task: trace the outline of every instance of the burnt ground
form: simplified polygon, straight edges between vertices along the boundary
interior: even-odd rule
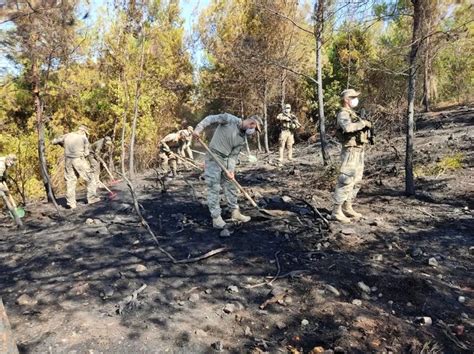
[[[442,169],[417,178],[417,197],[407,199],[403,194],[403,137],[383,138],[367,151],[366,180],[356,206],[367,218],[347,226],[332,221],[328,227],[314,212],[312,206],[328,217],[336,166],[323,168],[317,146],[302,144],[297,145],[296,162],[280,167],[272,164],[273,155],[255,165],[243,164],[237,177],[266,208],[289,210],[288,217],[270,220],[260,216],[242,199],[242,209],[253,217],[252,223],[233,225],[231,237],[223,238],[212,228],[205,203],[205,186],[198,173],[183,171],[181,177],[167,183],[165,194],[153,171],[141,177],[136,183],[143,214],[158,237],[161,246],[178,259],[187,259],[224,246],[229,250],[193,264],[174,264],[156,248],[156,244],[141,226],[133,210],[127,186],[122,183],[112,187],[119,195],[114,201],[107,199],[93,206],[81,205],[74,211],[63,210],[66,219],[58,219],[49,205],[34,204],[27,206],[26,231],[16,231],[4,216],[0,230],[0,290],[20,351],[26,353],[48,352],[53,353],[218,352],[304,352],[321,353],[325,350],[350,353],[390,352],[437,353],[472,352],[474,343],[472,258],[473,254],[473,136],[474,110],[467,106],[419,117],[415,142],[417,166],[429,167],[456,153],[462,157],[462,168]],[[148,286],[124,307],[122,301],[144,284]],[[330,155],[337,161],[338,147],[333,144]],[[430,317],[432,324],[421,324],[417,317]]]

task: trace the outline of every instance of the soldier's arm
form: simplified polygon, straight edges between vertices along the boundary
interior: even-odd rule
[[[345,112],[340,112],[337,117],[337,121],[339,126],[340,126],[344,133],[349,133],[359,131],[363,129],[364,129],[365,125],[363,121],[353,122],[351,120],[349,113]]]
[[[87,137],[84,137],[84,155],[85,157],[89,156],[90,152],[89,147],[89,142]]]
[[[166,150],[170,150],[170,149],[167,143],[172,142],[176,140],[176,138],[175,134],[169,134],[165,136],[160,142],[162,145]]]
[[[54,139],[53,139],[51,143],[54,145],[63,145],[64,143],[64,135],[59,137],[58,137]]]
[[[240,123],[241,120],[239,118],[227,113],[222,113],[224,114],[212,115],[208,116],[201,121],[196,127],[194,130],[194,135],[198,135],[206,128],[214,124],[221,124]]]
[[[291,121],[291,119],[285,115],[281,113],[279,115],[278,113],[277,120],[284,121]]]

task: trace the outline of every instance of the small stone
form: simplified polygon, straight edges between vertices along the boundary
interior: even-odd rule
[[[378,255],[374,255],[373,258],[374,261],[383,261],[383,255],[381,254],[376,254]]]
[[[340,354],[342,353],[346,353],[346,352],[343,347],[338,346],[334,348],[334,353]]]
[[[147,267],[141,264],[140,264],[136,266],[135,269],[136,272],[139,273],[147,271]]]
[[[355,234],[355,230],[352,228],[343,228],[341,231],[342,234],[346,235],[350,235]]]
[[[303,326],[307,326],[309,323],[310,322],[306,319],[304,319],[301,321],[301,325]]]
[[[21,306],[33,306],[37,304],[37,300],[33,299],[33,298],[26,294],[23,294],[17,298],[16,303]]]
[[[91,225],[94,224],[94,220],[90,218],[87,218],[85,222],[87,225]]]
[[[229,286],[225,289],[229,292],[234,293],[238,293],[239,291],[238,287],[234,285],[231,285]]]
[[[199,337],[204,337],[208,334],[203,330],[201,329],[197,329],[194,331],[195,335],[197,335]]]
[[[423,255],[423,250],[421,248],[417,247],[413,247],[410,251],[410,255],[415,258],[420,256]]]
[[[220,233],[220,237],[229,237],[231,235],[230,231],[227,228],[223,229]]]
[[[281,330],[285,329],[286,328],[286,324],[284,322],[280,321],[277,321],[279,322],[275,322],[277,323],[275,324],[278,329]]]
[[[136,240],[131,244],[136,245],[140,243],[140,241],[138,240]]]
[[[228,305],[227,303],[223,309],[224,312],[228,314],[235,312],[235,305],[230,303],[228,303]]]
[[[430,266],[437,267],[439,264],[437,260],[435,259],[437,258],[432,257],[430,259],[429,257],[428,263]]]
[[[324,248],[326,248],[330,247],[330,243],[328,242],[324,242],[323,245]]]
[[[371,288],[363,282],[361,281],[357,283],[358,288],[365,293],[370,294],[371,292]]]
[[[362,301],[359,299],[354,299],[353,301],[352,299],[352,304],[357,306],[361,306],[362,305]]]
[[[469,315],[467,313],[463,312],[462,314],[461,312],[461,317],[465,319],[469,319]]]
[[[412,307],[414,305],[410,302],[407,302],[406,306],[408,307]]]
[[[188,300],[191,302],[195,303],[195,302],[199,301],[200,298],[199,295],[200,294],[194,293],[190,295]]]
[[[458,302],[463,303],[465,303],[466,299],[464,296],[459,296],[458,298]]]
[[[82,295],[87,293],[89,289],[90,288],[89,283],[80,283],[75,285],[71,288],[70,293],[73,295]]]
[[[207,294],[211,294],[212,293],[212,289],[206,289],[205,292]]]
[[[323,347],[319,346],[318,347],[314,347],[309,353],[310,354],[322,354],[326,351],[325,350]]]
[[[223,350],[223,345],[221,341],[218,341],[211,344],[212,349],[213,349],[217,352],[222,352]]]
[[[456,327],[455,325],[454,332],[458,337],[463,335],[464,333],[465,327],[462,325],[457,325]]]
[[[251,330],[249,326],[246,326],[244,332],[245,336],[249,336],[248,337],[252,336],[252,334]]]
[[[340,296],[340,293],[338,289],[331,285],[327,284],[326,285],[326,289],[332,293],[336,296]]]
[[[283,202],[287,203],[291,203],[292,202],[292,198],[288,196],[283,196],[282,198]]]
[[[422,317],[417,317],[415,320],[416,323],[423,326],[430,326],[432,323],[432,319],[430,317],[424,316]]]

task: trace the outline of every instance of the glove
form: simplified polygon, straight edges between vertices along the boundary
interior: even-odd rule
[[[370,128],[372,127],[372,123],[370,121],[366,120],[362,121],[364,122],[365,127]]]

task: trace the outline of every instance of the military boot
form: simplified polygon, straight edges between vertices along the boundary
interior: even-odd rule
[[[349,223],[352,221],[343,213],[342,209],[342,205],[340,204],[335,204],[331,215],[332,217],[332,219],[339,221],[343,223]]]
[[[355,211],[352,206],[352,202],[351,201],[348,201],[344,202],[342,209],[344,213],[345,214],[351,217],[358,218],[362,218],[363,215],[362,214]]]
[[[101,201],[101,199],[97,197],[92,197],[92,198],[88,200],[88,204],[94,204]]]
[[[231,214],[231,218],[234,220],[245,223],[251,220],[251,217],[241,214],[239,209],[234,209]]]
[[[212,219],[213,223],[213,227],[217,229],[223,229],[227,225],[225,221],[224,221],[220,215],[219,216]]]

